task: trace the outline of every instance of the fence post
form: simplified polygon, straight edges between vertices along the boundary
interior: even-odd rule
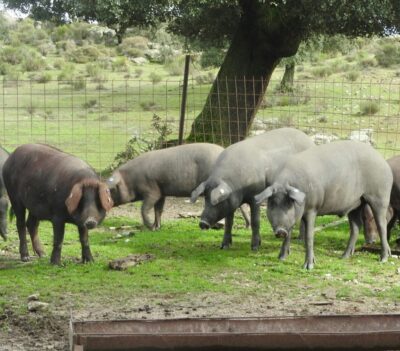
[[[189,71],[190,55],[186,55],[185,59],[184,76],[183,87],[181,105],[180,118],[179,131],[178,144],[181,145],[183,140],[184,123],[185,117],[186,106],[187,94],[188,81]]]

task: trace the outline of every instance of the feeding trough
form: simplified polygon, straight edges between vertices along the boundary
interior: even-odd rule
[[[130,350],[257,350],[286,349],[290,350],[319,349],[329,349],[333,350],[346,349],[358,349],[389,350],[400,349],[400,314],[374,314],[370,315],[338,315],[287,317],[253,318],[207,318],[152,320],[132,320],[71,322],[70,337],[71,351]]]

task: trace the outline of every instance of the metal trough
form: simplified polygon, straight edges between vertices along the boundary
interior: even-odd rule
[[[171,319],[163,320],[128,320],[71,322],[70,333],[71,351],[130,350],[244,350],[299,349],[356,349],[391,350],[400,349],[400,314],[374,314],[372,315],[335,315],[292,317],[262,318]]]

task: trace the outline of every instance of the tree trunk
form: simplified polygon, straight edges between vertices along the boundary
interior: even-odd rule
[[[243,14],[236,33],[201,113],[197,117],[193,123],[188,141],[203,141],[216,143],[226,146],[241,140],[247,136],[253,120],[264,95],[274,69],[282,57],[292,56],[296,53],[301,39],[300,34],[291,32],[287,23],[282,23],[277,9],[256,0],[241,0]]]
[[[280,85],[280,91],[283,92],[291,92],[293,91],[294,77],[295,69],[295,65],[294,60],[293,62],[287,63],[285,66],[285,71],[282,79]]]

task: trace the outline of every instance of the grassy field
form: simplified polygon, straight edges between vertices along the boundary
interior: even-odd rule
[[[28,263],[19,262],[17,234],[12,230],[9,241],[0,243],[0,292],[0,307],[3,311],[10,308],[21,309],[22,314],[26,312],[24,302],[29,295],[39,292],[42,300],[56,306],[67,296],[77,310],[88,302],[100,304],[115,295],[128,298],[133,293],[146,296],[211,293],[218,293],[238,296],[253,295],[259,296],[272,291],[285,291],[285,298],[292,299],[305,287],[320,295],[328,288],[335,288],[335,297],[355,300],[370,297],[399,302],[400,286],[398,279],[399,259],[393,258],[386,264],[379,263],[377,254],[358,252],[350,260],[342,260],[340,256],[346,245],[348,236],[348,223],[331,228],[327,228],[316,235],[315,249],[317,262],[315,270],[309,271],[303,270],[304,252],[303,244],[293,239],[290,256],[283,263],[277,259],[281,242],[273,237],[269,226],[263,221],[262,229],[263,247],[257,252],[250,251],[250,233],[239,220],[234,229],[234,246],[228,250],[219,250],[222,231],[213,230],[204,232],[199,230],[196,219],[168,221],[158,233],[141,229],[139,224],[130,218],[114,217],[105,220],[101,228],[92,231],[90,237],[95,264],[80,265],[80,244],[75,227],[69,225],[63,247],[62,267],[56,267],[49,264],[49,256],[42,259],[34,259]],[[132,254],[148,253],[154,255],[154,260],[124,271],[113,271],[108,268],[108,261]],[[40,235],[48,256],[52,247],[51,225],[43,222],[40,227]],[[130,225],[133,229],[130,235],[121,235],[121,231],[109,228]],[[319,220],[319,224],[332,220],[328,217]],[[362,244],[363,238],[359,237],[358,246]]]

